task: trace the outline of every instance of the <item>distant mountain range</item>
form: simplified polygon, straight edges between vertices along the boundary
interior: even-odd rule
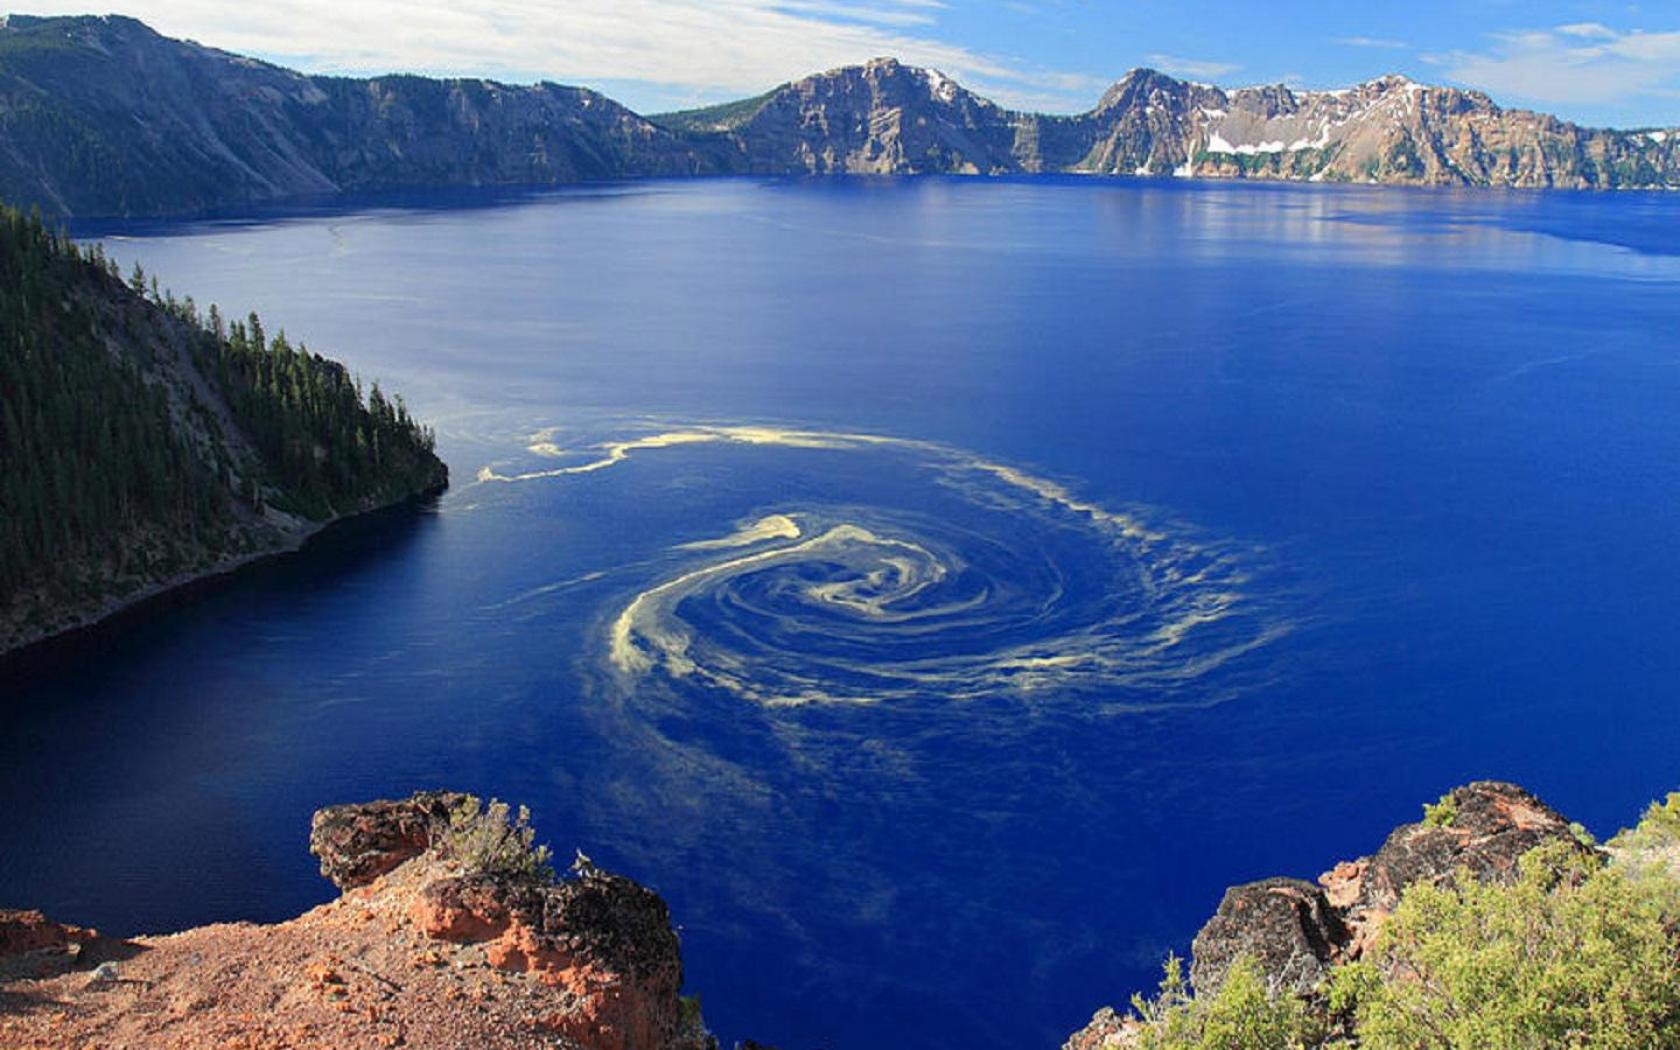
[[[1087,113],[1062,117],[1006,110],[936,72],[882,59],[811,76],[755,98],[698,110],[644,117],[587,88],[396,75],[366,79],[312,76],[155,33],[139,21],[115,16],[44,18],[15,15],[0,23],[0,198],[62,215],[155,215],[350,191],[424,186],[541,185],[633,177],[745,174],[1084,174],[1524,187],[1680,188],[1680,129],[1595,130],[1529,111],[1503,109],[1481,92],[1427,86],[1393,75],[1337,91],[1299,91],[1280,85],[1229,90],[1139,69],[1127,74]]]

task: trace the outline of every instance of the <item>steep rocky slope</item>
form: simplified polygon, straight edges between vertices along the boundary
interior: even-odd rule
[[[904,174],[922,172],[993,174],[1024,171],[1034,157],[1030,139],[1017,142],[1017,125],[1030,126],[1035,118],[1013,114],[970,92],[935,71],[906,66],[890,59],[878,59],[865,65],[836,70],[782,86],[756,100],[655,118],[668,126],[694,133],[709,133],[731,146],[731,167],[755,174]]]
[[[53,922],[33,912],[0,911],[0,1046],[12,1047],[329,1048],[401,1046],[414,1049],[584,1047],[590,1050],[702,1050],[713,1046],[692,1003],[680,999],[683,963],[665,902],[644,886],[583,864],[560,881],[478,871],[446,844],[451,821],[467,797],[429,792],[404,800],[328,808],[315,816],[311,847],[344,895],[295,919],[267,927],[246,923],[210,926],[170,935],[121,940]]]
[[[883,59],[814,75],[740,102],[645,118],[586,88],[391,75],[369,79],[311,76],[192,43],[169,40],[128,17],[10,18],[0,24],[0,198],[65,215],[151,215],[358,190],[421,186],[544,185],[629,177],[724,174],[1025,174],[1055,172],[1527,187],[1680,188],[1680,131],[1587,129],[1538,113],[1500,108],[1484,94],[1386,76],[1342,91],[1300,91],[1279,85],[1228,90],[1139,69],[1125,75],[1085,114],[1056,116],[1004,110],[939,73]]]
[[[1387,76],[1340,91],[1296,91],[1281,85],[1233,90],[1187,83],[1146,70],[1133,72],[1113,88],[1089,117],[1097,130],[1096,148],[1078,163],[1081,170],[1167,174],[1449,185],[1596,188],[1680,186],[1680,143],[1666,132],[1632,133],[1587,129],[1534,112],[1502,109],[1483,93],[1422,85],[1398,76]]]
[[[1680,136],[1665,131],[1621,132],[1586,129],[1541,114],[1502,109],[1481,93],[1421,85],[1394,75],[1338,91],[1296,91],[1281,85],[1230,90],[1178,80],[1151,70],[1135,70],[1116,83],[1090,112],[1066,117],[1007,111],[936,72],[881,59],[796,81],[755,100],[654,118],[681,132],[707,134],[733,144],[735,165],[753,173],[1000,174],[1067,172],[1119,175],[1274,178],[1324,181],[1591,188],[1680,186]]]
[[[312,77],[233,54],[160,36],[136,20],[120,17],[35,18],[13,14],[0,27],[0,198],[62,214],[160,214],[303,195],[417,185],[544,184],[623,176],[697,173],[713,168],[673,136],[594,91],[551,84],[515,87],[482,80],[437,80],[406,75],[364,79]]]

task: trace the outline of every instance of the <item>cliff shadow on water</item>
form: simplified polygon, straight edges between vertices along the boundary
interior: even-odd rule
[[[115,648],[141,653],[164,638],[220,616],[230,606],[301,596],[343,585],[360,573],[397,558],[436,527],[441,490],[388,507],[337,520],[306,540],[299,549],[271,552],[239,565],[166,588],[91,623],[0,654],[0,717],[10,734],[20,734],[36,719],[74,717],[75,689],[65,687],[81,677],[77,667],[91,668]],[[49,681],[57,687],[42,690]]]

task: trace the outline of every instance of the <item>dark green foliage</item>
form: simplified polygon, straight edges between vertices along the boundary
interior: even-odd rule
[[[1471,1050],[1484,1047],[1590,1047],[1605,1050],[1657,1050],[1680,1047],[1680,966],[1673,932],[1679,913],[1680,889],[1665,872],[1632,870],[1583,855],[1570,844],[1556,843],[1538,848],[1522,858],[1520,880],[1509,886],[1462,878],[1451,885],[1420,884],[1410,887],[1367,958],[1337,971],[1332,984],[1336,1006],[1356,1013],[1359,1045],[1370,1050]]]
[[[227,494],[174,428],[164,390],[143,378],[140,363],[111,353],[103,344],[97,303],[75,291],[92,286],[117,287],[114,279],[72,245],[47,231],[37,218],[0,210],[0,484],[0,596],[32,583],[53,582],[57,567],[72,561],[115,561],[115,568],[147,569],[127,561],[180,558],[182,545],[222,546],[217,523],[226,512]],[[170,540],[162,548],[130,550],[111,542],[115,536],[150,526]]]
[[[1566,841],[1549,842],[1521,856],[1514,880],[1478,879],[1466,870],[1450,881],[1413,883],[1358,960],[1335,965],[1326,984],[1304,999],[1276,992],[1253,959],[1240,959],[1222,985],[1204,997],[1190,994],[1180,961],[1169,957],[1158,995],[1134,997],[1132,1043],[1139,1050],[1233,1050],[1359,1047],[1365,1050],[1452,1050],[1574,1048],[1602,1050],[1680,1050],[1680,792],[1651,804],[1638,825],[1615,836],[1602,854]],[[1459,815],[1453,794],[1426,808],[1425,824],[1451,828]],[[1592,838],[1576,825],[1578,842]]]
[[[1450,827],[1458,815],[1457,803],[1451,792],[1444,794],[1435,804],[1425,804],[1424,809],[1424,818],[1423,823],[1432,827]]]
[[[648,120],[671,131],[702,133],[736,129],[753,118],[774,95],[773,91],[757,96],[702,108],[651,115]]]
[[[81,249],[34,217],[0,207],[0,627],[43,629],[140,588],[245,552],[276,546],[278,533],[255,512],[268,503],[320,520],[388,503],[444,484],[447,473],[432,452],[433,436],[375,388],[365,403],[343,367],[288,344],[282,336],[268,341],[255,317],[226,331],[217,311],[202,321],[192,301],[156,296],[142,271],[120,279],[98,248]]]
[[[1180,959],[1169,956],[1156,997],[1133,996],[1133,1015],[1142,1023],[1135,1045],[1139,1050],[1291,1050],[1320,1045],[1324,1035],[1301,999],[1269,989],[1263,971],[1253,959],[1245,956],[1236,960],[1217,993],[1208,997],[1192,997],[1186,984]]]
[[[441,484],[432,433],[414,422],[400,399],[386,399],[376,382],[364,403],[361,391],[342,365],[291,345],[282,333],[267,339],[260,321],[253,313],[246,322],[234,322],[223,340],[202,332],[195,346],[203,371],[219,384],[239,425],[258,450],[267,469],[266,479],[277,491],[274,501],[284,509],[319,519],[382,504]]]

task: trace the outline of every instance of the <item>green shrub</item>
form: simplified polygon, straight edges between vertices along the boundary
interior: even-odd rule
[[[1607,844],[1614,859],[1634,878],[1680,879],[1680,792],[1668,794],[1666,801],[1650,803],[1637,827],[1620,832]]]
[[[1669,878],[1632,877],[1620,867],[1581,854],[1571,843],[1553,843],[1522,857],[1519,881],[1505,886],[1464,878],[1455,886],[1419,884],[1409,888],[1365,961],[1338,969],[1332,980],[1331,1009],[1353,1011],[1361,1046],[1370,1050],[1590,1047],[1605,1050],[1660,1050],[1680,1047],[1680,965],[1671,931],[1680,890]]]
[[[676,1037],[674,1045],[691,1048],[706,1048],[717,1050],[719,1043],[706,1026],[702,1013],[701,999],[698,994],[679,996],[678,1003],[678,1016]]]
[[[1259,964],[1250,957],[1239,958],[1232,966],[1218,990],[1211,996],[1193,997],[1188,992],[1181,959],[1170,955],[1164,966],[1164,976],[1156,997],[1133,996],[1132,1005],[1136,1016],[1144,1026],[1138,1046],[1141,1050],[1296,1050],[1320,1044],[1320,1036],[1305,1004],[1291,993],[1273,994]]]
[[[552,882],[555,877],[551,852],[546,845],[536,845],[528,808],[522,805],[514,815],[507,804],[492,798],[486,807],[476,796],[466,795],[450,814],[439,845],[442,853],[470,873]]]
[[[1594,835],[1582,824],[1578,822],[1571,822],[1569,826],[1569,832],[1576,842],[1589,849],[1596,849],[1600,846]]]
[[[1451,793],[1443,795],[1436,804],[1427,804],[1423,807],[1424,811],[1423,824],[1433,827],[1449,827],[1457,817],[1458,812],[1456,800]]]
[[[1652,802],[1647,808],[1638,826],[1627,834],[1647,840],[1652,844],[1680,843],[1680,792],[1671,792],[1663,802]]]

